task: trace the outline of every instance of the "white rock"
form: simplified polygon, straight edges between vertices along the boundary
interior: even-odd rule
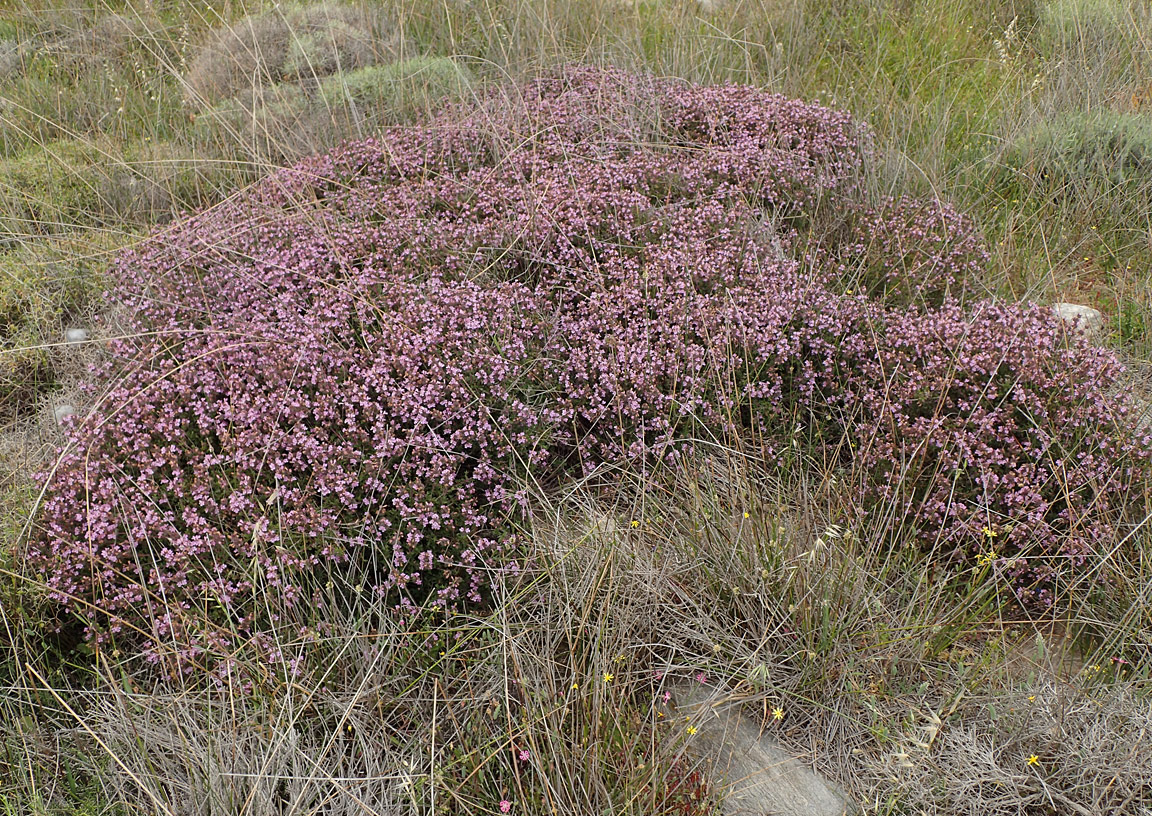
[[[842,816],[856,812],[856,808],[838,788],[785,751],[751,719],[740,713],[738,701],[720,691],[697,683],[686,682],[673,684],[671,688],[678,715],[690,717],[698,732],[687,738],[687,750],[705,763],[713,783],[721,794],[721,812],[726,816],[741,814],[777,814],[781,816]]]
[[[68,343],[81,343],[86,341],[90,338],[90,334],[89,330],[82,328],[67,328],[65,331],[65,341]]]
[[[57,424],[61,424],[66,417],[76,414],[76,410],[74,406],[67,404],[62,404],[54,407],[54,417]]]
[[[1104,315],[1098,310],[1088,306],[1064,302],[1053,304],[1053,309],[1057,316],[1064,321],[1075,326],[1088,335],[1102,334],[1105,326]]]

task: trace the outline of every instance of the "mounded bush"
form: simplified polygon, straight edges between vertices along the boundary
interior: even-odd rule
[[[1152,120],[1141,114],[1106,110],[1065,114],[1043,123],[1023,134],[1008,147],[1004,155],[1001,182],[1009,192],[1018,191],[1026,195],[1051,201],[1091,203],[1101,199],[1139,204],[1152,202]]]
[[[1146,482],[1149,440],[1130,431],[1128,398],[1115,387],[1116,360],[1068,333],[1047,309],[980,303],[964,309],[947,290],[913,308],[845,289],[840,266],[864,265],[869,247],[925,246],[936,264],[890,264],[884,272],[910,291],[931,274],[955,281],[972,272],[972,227],[948,207],[886,202],[869,211],[858,181],[872,150],[867,133],[843,113],[745,87],[696,87],[609,71],[572,69],[444,115],[426,128],[392,130],[275,173],[258,187],[121,255],[114,267],[115,293],[134,323],[115,347],[120,363],[106,374],[111,394],[72,428],[27,555],[58,599],[87,621],[94,636],[132,632],[175,645],[182,661],[217,660],[245,641],[264,645],[271,660],[283,659],[271,634],[297,610],[323,602],[313,588],[329,568],[364,576],[364,588],[400,608],[484,609],[495,575],[518,569],[517,525],[525,519],[526,481],[548,486],[611,464],[648,470],[674,464],[696,438],[753,433],[768,457],[784,462],[798,420],[831,448],[851,453],[864,507],[908,513],[899,533],[935,556],[965,564],[987,554],[989,531],[997,535],[996,567],[1027,602],[1040,604],[1114,545],[1128,497]],[[817,207],[849,213],[809,252]]]
[[[376,65],[326,79],[320,86],[320,96],[327,108],[338,110],[352,105],[360,107],[359,113],[367,124],[377,124],[428,110],[443,100],[459,101],[472,86],[472,74],[465,66],[449,58],[423,56],[385,64]]]
[[[188,98],[198,104],[218,102],[262,86],[286,82],[314,81],[341,71],[347,72],[372,64],[390,52],[393,36],[387,17],[381,10],[366,4],[353,5],[336,2],[313,4],[284,4],[268,12],[247,17],[230,26],[215,30],[191,60],[185,79]]]

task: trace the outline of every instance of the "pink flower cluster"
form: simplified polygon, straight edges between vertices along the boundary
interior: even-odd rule
[[[906,197],[888,198],[877,203],[849,202],[840,205],[838,212],[843,221],[840,230],[818,241],[813,253],[813,262],[833,272],[841,285],[861,291],[889,306],[909,308],[938,307],[948,300],[962,300],[989,260],[988,254],[972,222],[947,202]]]
[[[1018,572],[1025,592],[1109,539],[1125,490],[1146,474],[1148,442],[1123,433],[1127,399],[1111,387],[1116,361],[1073,340],[1042,309],[985,304],[964,312],[950,295],[979,266],[982,250],[971,225],[948,206],[908,199],[867,207],[857,183],[871,150],[868,134],[845,114],[746,87],[706,87],[580,67],[529,83],[520,94],[448,112],[425,128],[392,130],[280,171],[246,194],[186,220],[118,257],[114,298],[127,306],[134,329],[115,344],[119,365],[103,373],[111,394],[71,430],[71,443],[54,474],[31,557],[55,593],[98,633],[129,627],[186,645],[190,657],[232,645],[196,622],[206,612],[225,629],[255,637],[276,625],[278,608],[320,601],[306,590],[326,568],[351,568],[400,606],[481,607],[496,570],[516,570],[515,523],[524,517],[526,480],[547,485],[608,463],[650,468],[676,460],[693,438],[756,431],[771,457],[799,415],[865,464],[861,495],[871,506],[897,504],[919,540],[971,547],[992,518],[1014,547],[1039,536],[1046,558]],[[917,309],[844,289],[845,269],[879,269],[881,284],[931,292]],[[812,240],[820,210],[842,211],[843,224]]]
[[[1056,592],[1082,577],[1081,593],[1107,580],[1107,561],[1129,509],[1143,501],[1152,446],[1147,427],[1139,429],[1131,396],[1120,387],[1121,367],[1113,353],[1086,345],[1075,331],[1059,322],[1049,309],[983,301],[965,312],[954,303],[926,313],[887,313],[874,355],[860,359],[847,379],[855,393],[843,397],[842,410],[855,413],[851,425],[859,430],[854,455],[859,471],[868,474],[861,488],[869,503],[902,520],[901,528],[951,563],[970,563],[977,552],[995,552],[997,568],[1013,583],[1018,599],[1034,606],[1051,606]]]

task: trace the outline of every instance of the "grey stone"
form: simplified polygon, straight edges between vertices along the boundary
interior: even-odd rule
[[[65,341],[68,343],[81,343],[87,341],[90,337],[90,333],[87,329],[81,328],[67,328],[65,331]]]
[[[1053,304],[1053,310],[1060,319],[1076,327],[1089,336],[1095,336],[1103,333],[1105,325],[1104,316],[1099,310],[1088,306],[1065,302]]]
[[[751,719],[741,713],[737,699],[719,690],[697,683],[683,682],[670,686],[678,714],[690,717],[698,730],[687,742],[687,751],[700,761],[714,788],[720,795],[722,813],[728,816],[842,816],[856,812],[856,808],[836,786],[816,773],[782,748]]]
[[[54,407],[54,417],[57,424],[61,424],[66,417],[76,414],[76,410],[74,406],[67,404],[62,404]]]

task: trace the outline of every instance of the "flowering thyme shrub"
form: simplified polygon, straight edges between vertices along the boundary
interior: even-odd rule
[[[988,261],[988,254],[972,222],[950,204],[936,200],[923,200],[904,196],[897,199],[886,198],[874,206],[855,204],[845,207],[848,236],[832,243],[822,261],[844,285],[866,292],[869,296],[889,306],[912,308],[924,306],[938,307],[947,301],[961,299]]]
[[[956,280],[972,270],[973,239],[947,211],[903,203],[867,213],[856,182],[871,150],[867,135],[844,114],[746,88],[699,88],[612,72],[576,69],[529,84],[515,102],[502,97],[445,114],[426,128],[389,131],[275,174],[256,190],[172,228],[118,259],[115,297],[127,305],[138,331],[118,341],[112,393],[73,430],[44,506],[43,533],[29,553],[55,592],[99,633],[132,627],[185,645],[185,659],[235,646],[212,628],[259,639],[293,606],[312,601],[308,581],[332,568],[350,569],[400,606],[482,607],[495,570],[516,570],[515,522],[523,518],[525,480],[549,482],[611,462],[647,468],[675,460],[693,437],[755,430],[773,456],[774,436],[803,413],[830,439],[853,439],[874,478],[863,487],[870,501],[893,500],[892,474],[915,479],[909,510],[924,542],[946,535],[962,547],[993,513],[1020,538],[1043,527],[1054,556],[1085,552],[1111,535],[1111,502],[1140,472],[1114,464],[1145,453],[1119,437],[1108,384],[1093,378],[1060,383],[1062,365],[1093,376],[1112,372],[1110,359],[1077,345],[1065,349],[1052,320],[1006,309],[976,323],[952,304],[922,316],[837,290],[836,271],[797,249],[817,204],[856,208],[873,232],[864,246],[935,245],[924,235],[944,223],[962,251],[929,253],[934,275]],[[852,247],[824,243],[829,254],[852,261]],[[941,508],[942,484],[957,485],[956,500]],[[944,383],[950,396],[933,404],[933,389]]]
[[[1098,573],[1134,485],[1147,481],[1150,444],[1147,432],[1125,436],[1122,429],[1133,426],[1132,405],[1125,396],[1114,392],[1121,367],[1112,353],[1067,340],[1068,329],[1047,308],[981,303],[966,314],[953,304],[928,314],[890,314],[875,352],[852,376],[859,437],[868,440],[856,450],[858,466],[869,475],[863,490],[870,504],[894,508],[923,543],[951,561],[989,561],[1011,580],[1019,599],[1031,605],[1050,606],[1054,592],[1090,570]]]

